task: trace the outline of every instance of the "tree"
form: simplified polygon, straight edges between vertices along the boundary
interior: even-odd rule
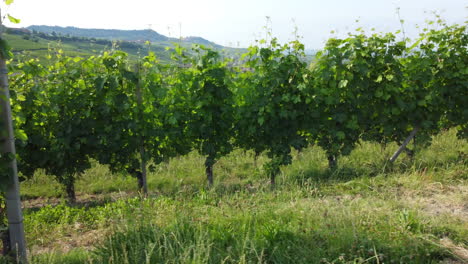
[[[184,50],[179,47],[176,49],[184,64],[192,67],[180,69],[177,77],[180,81],[175,84],[178,90],[175,94],[184,98],[188,115],[186,121],[186,128],[185,135],[190,141],[193,148],[199,151],[199,153],[205,156],[205,172],[209,186],[213,185],[213,166],[219,158],[229,153],[232,149],[232,144],[231,140],[234,122],[234,107],[233,94],[230,89],[231,81],[231,73],[227,68],[226,63],[221,61],[219,53],[210,49],[198,45],[193,48],[195,54],[194,58],[189,59],[183,55]],[[176,116],[173,121],[177,122]]]
[[[467,73],[468,36],[467,21],[462,25],[447,25],[442,19],[438,18],[437,24],[441,27],[437,29],[426,29],[425,33],[419,41],[418,49],[422,50],[423,54],[431,59],[430,67],[423,65],[431,70],[434,76],[434,82],[433,87],[439,90],[437,96],[431,97],[444,115],[442,122],[443,128],[454,127],[458,128],[458,136],[464,138],[468,138],[468,108],[466,102],[466,98],[468,98],[468,71]]]
[[[313,81],[312,79],[311,94],[315,97],[311,101],[317,112],[315,124],[317,124],[316,133],[311,133],[314,141],[325,150],[330,168],[336,168],[338,155],[349,154],[356,144],[363,130],[362,125],[363,124],[361,95],[367,96],[368,92],[360,92],[355,88],[360,88],[364,90],[369,89],[368,85],[357,76],[354,76],[353,69],[354,64],[349,61],[351,56],[365,56],[367,52],[357,53],[353,53],[354,45],[361,47],[359,40],[352,42],[351,38],[343,40],[333,38],[328,40],[326,45],[323,51],[317,53],[317,60],[312,69]],[[363,71],[368,71],[370,66],[358,68]]]
[[[99,149],[94,156],[100,163],[110,165],[111,171],[126,171],[138,179],[138,187],[146,195],[147,191],[146,177],[147,163],[151,158],[155,165],[179,153],[178,145],[171,135],[173,131],[180,128],[168,128],[167,117],[168,112],[164,103],[168,89],[164,84],[163,67],[159,65],[153,52],[139,61],[133,70],[129,68],[127,60],[127,54],[123,52],[116,52],[112,54],[106,54],[96,58],[94,74],[96,96],[94,106],[92,110],[96,125],[94,131],[99,142]]]
[[[253,70],[244,74],[240,80],[237,102],[239,102],[236,141],[238,145],[246,149],[252,149],[257,153],[265,151],[270,159],[266,166],[266,171],[270,179],[271,184],[274,185],[276,176],[280,171],[280,166],[292,163],[291,148],[302,148],[306,143],[304,132],[308,107],[306,96],[306,85],[308,76],[307,65],[302,59],[304,55],[304,46],[297,41],[282,45],[278,44],[275,38],[265,47],[251,47],[248,55],[247,67]]]
[[[15,78],[15,87],[22,87],[25,99],[21,103],[22,110],[25,120],[21,127],[29,136],[26,144],[19,149],[21,160],[20,169],[23,174],[30,176],[39,168],[45,169],[46,173],[54,176],[64,186],[69,202],[74,203],[76,199],[75,186],[76,178],[91,166],[89,159],[90,155],[96,151],[98,141],[93,133],[95,122],[91,114],[93,103],[92,97],[94,93],[90,78],[86,74],[89,65],[85,59],[64,57],[59,50],[53,63],[46,68],[40,65],[34,60],[19,64]],[[54,60],[52,56],[49,60]]]

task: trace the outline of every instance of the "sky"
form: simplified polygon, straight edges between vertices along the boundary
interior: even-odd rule
[[[295,27],[307,49],[320,49],[334,30],[338,36],[360,27],[367,29],[374,28],[378,31],[386,32],[401,29],[400,18],[404,20],[404,28],[408,37],[416,37],[419,31],[415,25],[424,25],[426,20],[435,18],[432,13],[436,12],[450,23],[463,23],[468,20],[468,0],[286,0],[165,0],[20,0],[16,0],[9,8],[2,5],[2,14],[7,12],[13,16],[21,19],[21,23],[13,27],[25,27],[30,25],[71,26],[87,28],[124,29],[152,29],[165,36],[176,37],[199,36],[222,45],[234,47],[247,47],[257,40],[265,37],[265,25],[271,27],[272,35],[284,42],[294,39]],[[267,16],[271,20],[267,24]],[[13,25],[6,22],[9,27]],[[396,9],[400,10],[398,15]]]

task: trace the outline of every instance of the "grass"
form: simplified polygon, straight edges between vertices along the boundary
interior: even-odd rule
[[[62,189],[53,179],[40,172],[32,179],[22,183],[22,195],[25,200],[25,225],[32,263],[465,263],[468,258],[468,174],[467,165],[468,142],[456,138],[454,130],[437,135],[430,146],[417,153],[413,160],[403,155],[392,166],[386,161],[397,145],[388,146],[384,149],[379,145],[363,142],[350,156],[341,158],[337,171],[328,170],[325,155],[319,147],[311,147],[294,155],[293,164],[283,168],[276,188],[272,191],[262,170],[266,157],[261,155],[255,167],[252,153],[237,150],[215,164],[215,187],[206,190],[202,157],[195,153],[158,165],[148,178],[150,193],[149,197],[140,197],[136,190],[136,179],[122,174],[111,174],[106,166],[96,164],[77,181],[78,204],[71,207],[61,202]]]
[[[50,52],[49,49],[55,48],[59,48],[63,50],[65,55],[70,56],[81,56],[85,57],[99,54],[102,50],[107,50],[110,48],[103,45],[93,44],[92,43],[68,42],[51,41],[40,38],[36,38],[36,42],[31,38],[26,40],[23,36],[12,34],[5,34],[5,39],[10,43],[8,44],[12,47],[12,51],[15,55],[14,59],[22,59],[23,57],[30,58],[39,58],[43,63],[47,63],[47,56]]]

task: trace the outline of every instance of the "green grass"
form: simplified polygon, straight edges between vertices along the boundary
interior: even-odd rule
[[[71,207],[61,202],[62,188],[50,177],[38,172],[33,179],[22,182],[21,191],[27,207],[24,212],[26,232],[31,254],[31,263],[442,263],[465,263],[468,245],[468,213],[466,205],[468,198],[467,141],[456,139],[454,131],[448,131],[434,138],[432,145],[417,153],[413,160],[403,154],[393,166],[386,162],[397,146],[392,144],[384,149],[379,145],[363,142],[350,156],[341,158],[337,171],[329,171],[324,151],[317,147],[311,147],[300,153],[295,153],[293,164],[283,168],[276,187],[272,191],[261,167],[268,158],[261,156],[255,166],[252,153],[237,150],[215,164],[215,187],[206,189],[202,157],[195,152],[159,165],[148,176],[150,195],[146,198],[137,196],[136,179],[122,174],[111,174],[106,166],[96,164],[77,181],[78,203]]]
[[[47,49],[48,47],[48,41],[42,39],[38,39],[37,43],[31,39],[24,39],[22,36],[18,35],[10,34],[6,33],[5,32],[4,37],[8,42],[11,47],[13,52],[18,51],[28,50],[41,49]]]
[[[75,42],[71,43],[62,43],[58,41],[51,41],[40,38],[36,38],[38,41],[34,41],[32,38],[28,39],[23,38],[23,36],[11,34],[5,34],[5,38],[8,42],[12,49],[12,51],[15,55],[14,59],[20,59],[24,56],[28,58],[38,58],[45,63],[47,61],[46,56],[50,53],[49,49],[59,48],[63,50],[65,55],[70,56],[88,56],[95,55],[104,50],[109,49],[104,46],[95,44]]]

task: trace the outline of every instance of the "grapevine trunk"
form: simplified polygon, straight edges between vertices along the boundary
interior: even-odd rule
[[[209,186],[212,186],[214,182],[213,177],[213,165],[206,165],[205,168],[205,170]]]
[[[332,155],[329,155],[328,158],[328,165],[330,169],[336,169],[337,165],[337,160],[336,156]]]
[[[68,201],[71,205],[72,204],[76,203],[76,197],[74,180],[67,182],[65,188],[66,186],[66,190]]]

